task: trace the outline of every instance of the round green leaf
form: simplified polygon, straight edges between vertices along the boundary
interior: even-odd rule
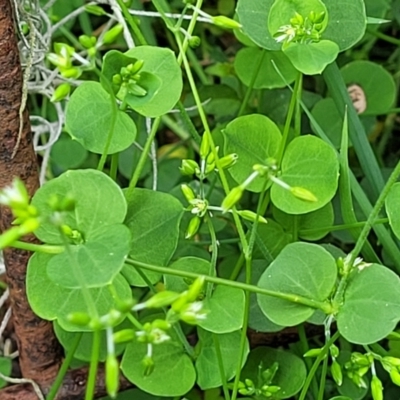
[[[206,298],[204,301],[204,310],[208,311],[206,319],[197,323],[200,327],[208,331],[221,334],[232,332],[239,329],[243,326],[243,320],[245,296],[242,290],[225,286],[217,286],[212,294],[211,298]]]
[[[400,198],[400,183],[395,183],[390,190],[389,194],[385,200],[385,205],[387,214],[389,219],[389,223],[396,237],[400,239],[400,214],[399,210]]]
[[[340,51],[343,51],[349,48],[359,41],[364,35],[366,27],[366,18],[365,5],[363,0],[324,0],[324,3],[327,9],[329,18],[327,26],[321,38],[333,41],[338,44]]]
[[[141,114],[150,117],[157,117],[166,113],[172,109],[178,101],[181,95],[183,83],[182,78],[181,69],[174,54],[170,49],[152,46],[138,46],[126,52],[125,55],[140,60],[144,60],[144,64],[141,71],[150,73],[161,79],[161,85],[153,98],[147,103],[140,106],[135,106],[135,110]]]
[[[100,227],[82,244],[70,246],[70,249],[54,256],[47,265],[47,273],[50,279],[55,283],[63,287],[69,288],[98,287],[104,286],[111,283],[122,268],[130,247],[131,238],[129,229],[125,225],[119,224]]]
[[[344,303],[340,309],[337,318],[338,330],[345,339],[352,343],[364,345],[377,342],[389,334],[396,326],[400,318],[400,278],[392,271],[382,265],[374,264],[360,271],[353,276],[347,286],[344,297]]]
[[[191,360],[180,343],[174,340],[170,340],[161,344],[153,346],[153,352],[154,370],[148,375],[145,374],[145,368],[142,362],[147,353],[147,344],[137,342],[133,342],[127,346],[121,362],[121,368],[126,378],[139,388],[153,395],[170,397],[175,396],[182,396],[188,392],[195,384],[196,376],[196,372]]]
[[[236,9],[239,20],[242,25],[242,28],[245,34],[252,40],[261,47],[271,50],[280,50],[281,44],[277,43],[268,30],[267,21],[269,12],[275,0],[239,0]]]
[[[308,190],[316,197],[317,201],[309,201],[297,198],[288,190],[274,183],[271,190],[271,200],[276,207],[289,214],[302,214],[317,210],[327,204],[334,196],[338,185],[339,167],[336,153],[331,147],[319,138],[310,135],[306,135],[297,138],[292,141],[287,148],[284,155],[281,168],[282,172],[280,179],[292,187],[299,187]]]
[[[210,262],[206,260],[200,258],[194,257],[183,257],[171,264],[170,269],[191,272],[203,275],[210,275]],[[181,277],[170,275],[165,275],[164,279],[166,290],[178,292],[182,292],[188,289],[192,281]]]
[[[64,170],[80,167],[79,166],[83,163],[86,158],[88,154],[87,150],[79,143],[76,141],[72,140],[70,136],[65,134],[61,136],[51,148],[51,153],[50,157],[52,164]]]
[[[224,132],[225,142],[225,147],[224,151],[225,155],[235,152],[238,156],[238,162],[228,170],[237,183],[241,184],[252,172],[254,164],[265,164],[268,157],[274,157],[278,151],[281,139],[281,134],[278,127],[268,118],[259,114],[253,114],[237,118],[228,124]],[[259,192],[263,189],[265,182],[265,178],[257,178],[247,186],[247,189],[254,192]]]
[[[102,154],[105,150],[109,135],[113,118],[113,108],[111,102],[110,96],[102,87],[100,83],[94,82],[83,82],[73,93],[67,105],[66,112],[66,129],[73,139],[77,140],[83,147],[92,152]],[[136,133],[136,127],[132,119],[124,112],[118,110],[116,116],[112,139],[108,149],[107,154],[113,154],[122,151],[131,145],[135,139]]]
[[[89,240],[92,236],[97,234],[98,229],[109,225],[123,222],[126,214],[127,208],[126,202],[121,189],[114,181],[102,172],[95,170],[86,169],[82,170],[68,171],[43,185],[35,194],[32,200],[32,204],[39,210],[40,214],[43,218],[43,222],[35,233],[40,240],[47,243],[58,244],[63,243],[58,228],[53,224],[49,220],[53,212],[49,207],[48,202],[53,196],[57,196],[60,200],[68,196],[72,197],[75,201],[75,207],[73,211],[66,212],[62,213],[63,223],[69,226],[71,229],[79,231],[84,240]]]
[[[271,51],[261,50],[255,47],[248,47],[240,50],[236,55],[234,63],[235,70],[239,78],[246,86],[250,86],[252,82],[254,74],[258,74],[253,86],[254,89],[269,89],[281,87],[286,87],[287,84],[293,82],[297,76],[297,72],[285,54],[279,51]],[[275,68],[274,63],[280,73],[279,75]],[[261,61],[258,71],[256,69]],[[252,60],[251,64],[248,60]],[[284,78],[282,80],[281,74]]]
[[[69,331],[92,331],[87,327],[77,326],[67,320],[68,315],[73,312],[90,312],[81,289],[68,289],[54,283],[47,275],[46,270],[46,266],[53,256],[42,253],[35,253],[29,260],[27,275],[27,294],[29,302],[32,308],[37,315],[44,319],[51,320],[57,319],[62,328]],[[109,312],[111,309],[116,307],[116,301],[108,287],[88,289],[94,305],[97,311],[98,315],[103,315]],[[114,287],[119,299],[128,301],[132,299],[132,291],[126,280],[119,273],[113,282]]]
[[[146,189],[135,188],[132,196],[128,201],[128,210],[125,222],[131,232],[132,237],[130,257],[138,261],[161,266],[167,266],[177,246],[179,237],[179,226],[184,210],[182,204],[174,197],[169,194],[154,191]],[[122,272],[132,286],[147,286],[147,284],[133,266],[125,266]],[[143,272],[152,283],[156,282],[161,278],[161,274],[157,273]]]
[[[306,379],[307,371],[304,362],[297,356],[287,351],[279,350],[263,346],[258,347],[251,351],[247,361],[241,373],[241,380],[250,379],[254,382],[256,389],[261,389],[264,384],[278,386],[282,389],[276,395],[276,399],[285,399],[290,398],[300,391]],[[278,363],[278,368],[274,377],[271,383],[262,381],[262,372],[272,367],[274,363]]]
[[[220,347],[220,350],[223,355],[222,360],[224,368],[226,382],[230,380],[235,376],[237,367],[241,356],[240,352],[241,332],[237,331],[219,335],[211,333],[199,328],[198,333],[199,341],[197,345],[199,349],[199,353],[196,359],[195,365],[197,373],[197,383],[202,390],[205,390],[218,387],[223,384],[221,377],[216,350],[215,341],[216,339]],[[247,358],[249,351],[249,345],[247,340],[246,340],[242,365],[243,366]]]
[[[108,91],[110,86],[113,90],[116,96],[121,85],[113,85],[113,76],[120,73],[122,68],[139,61],[135,58],[130,57],[116,50],[112,50],[107,52],[103,59],[101,82],[105,90]],[[152,99],[160,89],[162,83],[160,78],[153,74],[145,71],[139,71],[140,79],[136,82],[147,92],[145,96],[136,96],[128,91],[128,92],[124,99],[120,98],[121,101],[125,101],[131,108],[136,110],[137,107],[140,107],[151,101]],[[104,81],[107,79],[108,83]]]
[[[296,295],[320,302],[326,300],[333,288],[336,281],[337,273],[336,263],[333,257],[324,249],[320,246],[302,242],[290,244],[284,248],[278,256],[271,264],[262,275],[258,283],[259,287],[266,289],[284,293]],[[278,325],[289,326],[297,325],[309,319],[316,309],[310,307],[279,298],[257,294],[258,302],[265,315]]]
[[[377,115],[386,113],[394,104],[396,97],[396,85],[392,75],[381,66],[372,62],[364,60],[358,60],[345,65],[341,70],[345,83],[349,86],[355,84],[361,87],[362,91],[364,92],[366,103],[366,108],[362,115]]]
[[[334,213],[332,203],[329,203],[318,210],[298,216],[287,214],[274,207],[273,210],[273,216],[280,224],[284,226],[285,230],[292,233],[295,226],[298,231],[299,237],[305,240],[312,241],[321,239],[328,234],[330,230],[329,227],[333,226],[334,222]],[[312,230],[321,228],[323,227],[328,227],[325,230],[317,232],[307,232],[307,230]]]
[[[284,52],[290,60],[295,68],[306,75],[310,75],[321,74],[327,65],[331,63],[336,59],[339,52],[339,47],[335,42],[328,40],[322,40],[318,42],[308,43],[290,43],[284,50]]]

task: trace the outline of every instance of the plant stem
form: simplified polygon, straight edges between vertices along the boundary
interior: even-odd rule
[[[124,261],[130,265],[143,269],[156,272],[163,274],[195,279],[199,277],[203,277],[205,281],[244,290],[249,292],[262,294],[286,300],[297,304],[301,304],[316,309],[320,309],[327,314],[331,314],[333,310],[332,306],[327,302],[322,302],[311,299],[305,298],[301,296],[278,292],[265,289],[252,285],[216,277],[204,276],[203,275],[191,272],[177,270],[166,267],[157,266],[145,263],[128,258]]]
[[[225,400],[230,400],[225,370],[223,362],[223,358],[220,345],[220,342],[217,334],[213,333],[211,333],[213,340],[216,353],[221,380],[224,394]]]
[[[51,245],[41,244],[43,245],[20,241],[16,240],[18,241],[13,242],[12,247],[16,248],[33,252],[39,252],[49,254],[59,254],[65,251],[65,246],[59,245]]]
[[[94,330],[93,333],[93,340],[91,357],[89,373],[86,390],[85,396],[85,400],[93,400],[95,391],[96,379],[98,366],[101,340],[100,341],[101,336],[99,330]]]
[[[45,400],[53,400],[55,397],[61,385],[65,375],[70,365],[76,351],[78,347],[83,334],[83,332],[77,332],[75,336],[71,347],[67,353],[65,358],[59,370],[56,378]]]

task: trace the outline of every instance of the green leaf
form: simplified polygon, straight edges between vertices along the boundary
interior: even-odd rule
[[[170,265],[170,269],[191,272],[203,275],[210,275],[210,262],[206,260],[199,258],[190,256],[181,258]],[[164,279],[166,290],[177,292],[182,292],[188,289],[192,281],[181,277],[170,275],[164,275]]]
[[[79,143],[71,139],[70,135],[63,134],[54,144],[51,148],[51,156],[50,156],[52,165],[54,165],[65,170],[79,167],[85,160],[88,154],[87,150]]]
[[[272,367],[275,362],[279,365],[276,373],[272,380],[272,385],[280,386],[281,390],[277,394],[277,398],[282,399],[290,398],[300,391],[306,379],[307,371],[304,362],[297,356],[287,351],[279,350],[263,346],[260,346],[251,351],[247,361],[241,373],[241,380],[250,379],[254,382],[256,389],[260,389],[264,384],[262,377],[262,372]]]
[[[263,58],[255,81],[253,85],[253,89],[269,89],[283,87],[293,82],[297,76],[297,72],[285,54],[279,51],[271,51],[261,50],[255,47],[248,47],[240,50],[236,55],[234,63],[234,67],[237,75],[242,82],[248,87],[252,81],[254,74],[257,73],[256,68],[258,66],[261,57]],[[275,64],[281,75],[279,75],[275,68],[274,64]],[[251,64],[248,60],[252,60]],[[281,74],[284,78],[282,80]]]
[[[12,362],[11,358],[5,357],[0,357],[0,372],[4,375],[8,377],[10,377],[12,369]],[[0,378],[0,388],[6,386],[7,382],[4,380]]]
[[[173,339],[153,347],[153,352],[154,370],[148,375],[145,374],[145,369],[142,362],[148,351],[147,344],[137,342],[133,342],[127,346],[121,362],[121,368],[126,378],[139,388],[153,395],[165,396],[169,397],[176,396],[183,396],[194,386],[196,378],[196,372],[191,360],[180,343]]]
[[[322,36],[323,39],[330,40],[338,44],[340,51],[344,51],[351,47],[363,37],[366,27],[366,20],[365,5],[363,0],[323,0],[328,12],[329,18],[327,27]]]
[[[395,183],[390,190],[389,194],[385,200],[385,205],[387,214],[389,219],[389,223],[396,237],[400,239],[400,214],[399,210],[400,198],[400,183]]]
[[[287,214],[274,207],[273,210],[273,217],[284,227],[287,232],[292,232],[295,227],[298,232],[299,237],[305,240],[312,241],[319,240],[328,234],[330,230],[329,227],[333,226],[334,222],[334,213],[332,203],[329,203],[318,210],[305,214],[299,216]],[[306,230],[316,229],[326,227],[328,228],[326,230],[313,233],[303,232]]]
[[[344,303],[341,307],[337,316],[338,330],[345,339],[352,343],[364,345],[377,342],[387,336],[396,326],[400,318],[400,278],[393,272],[382,265],[374,264],[356,273],[349,282],[344,295]]]
[[[114,75],[119,74],[122,68],[139,61],[136,58],[130,57],[116,50],[112,50],[107,52],[103,59],[101,83],[107,92],[110,85],[112,87],[115,95],[117,94],[120,86],[112,83]],[[149,72],[145,72],[144,69],[139,72],[141,78],[136,82],[147,91],[146,96],[136,96],[128,92],[124,100],[133,110],[150,102],[160,89],[162,82],[160,78]],[[108,84],[103,80],[108,79]]]
[[[278,256],[271,264],[262,275],[257,285],[262,288],[279,292],[296,295],[320,302],[325,301],[331,293],[336,281],[337,273],[336,263],[333,257],[324,249],[320,246],[302,242],[290,244],[284,248]],[[315,312],[314,308],[279,298],[257,294],[258,301],[261,308],[265,315],[278,325],[289,326],[295,326],[307,320]]]
[[[269,12],[275,0],[239,0],[236,9],[239,20],[242,25],[243,32],[252,40],[261,47],[271,50],[280,50],[281,44],[276,42],[268,30],[267,21]]]
[[[197,323],[200,327],[208,331],[221,334],[232,332],[243,327],[243,320],[245,296],[243,290],[238,289],[225,286],[217,286],[212,294],[211,298],[206,298],[204,301],[204,310],[208,311],[206,319]]]
[[[292,63],[295,68],[306,75],[312,75],[321,74],[325,68],[325,67],[336,59],[339,52],[339,47],[335,42],[328,40],[323,40],[313,43],[291,43],[283,50]]]
[[[111,283],[122,268],[125,260],[130,248],[131,237],[129,229],[125,225],[119,224],[113,224],[115,225],[101,226],[82,244],[76,245],[71,245],[70,249],[54,256],[47,265],[47,273],[50,279],[55,283],[66,288],[99,287],[104,286]]]
[[[348,87],[355,84],[359,86],[365,97],[366,108],[362,115],[377,115],[386,113],[394,104],[396,97],[396,84],[391,74],[381,66],[372,62],[364,60],[358,60],[347,64],[341,69],[341,71],[344,81]]]
[[[89,313],[89,307],[87,306],[85,298],[81,289],[68,289],[56,284],[51,281],[46,272],[46,265],[53,256],[42,253],[35,253],[29,260],[27,275],[27,294],[30,305],[36,314],[42,318],[48,320],[53,320],[57,319],[62,328],[69,331],[92,331],[87,327],[77,326],[67,320],[68,314],[75,312],[82,312]],[[112,295],[109,287],[88,289],[98,315],[104,315],[112,309],[116,307],[116,300]],[[130,287],[124,278],[118,273],[113,283],[119,300],[124,301],[128,301],[132,299],[132,292]]]
[[[161,84],[155,96],[147,103],[140,106],[135,106],[136,111],[148,117],[157,117],[166,113],[172,109],[179,100],[182,90],[182,78],[181,69],[177,62],[175,55],[170,49],[152,46],[138,46],[126,52],[125,55],[140,60],[144,60],[144,64],[142,70],[144,72],[148,72],[160,78]]]
[[[205,390],[221,386],[222,382],[215,345],[213,338],[214,334],[220,346],[226,381],[230,380],[235,376],[238,363],[241,355],[240,352],[241,332],[239,331],[218,335],[214,333],[210,333],[200,328],[198,330],[199,341],[197,347],[199,350],[195,365],[197,373],[197,383],[202,390]],[[242,366],[243,366],[249,352],[249,345],[246,339]]]
[[[180,202],[174,197],[168,194],[145,189],[136,188],[133,193],[132,198],[128,200],[128,210],[125,222],[131,232],[132,238],[130,256],[135,260],[160,266],[167,266],[177,246],[179,237],[179,226],[184,210]],[[147,285],[133,266],[126,266],[123,270],[124,275],[132,286],[147,286]],[[156,282],[161,278],[161,274],[152,272],[143,272],[152,283]]]
[[[325,18],[322,23],[323,25],[322,29],[326,29],[325,28],[329,19],[329,14],[323,2],[319,0],[275,0],[268,14],[268,29],[271,35],[273,35],[277,32],[279,28],[286,25],[290,25],[290,19],[295,17],[296,13],[300,14],[304,19],[309,16],[310,12],[313,11],[317,14],[323,12],[328,15]]]
[[[102,87],[100,83],[94,82],[83,82],[73,93],[67,105],[66,112],[66,129],[73,139],[77,140],[83,147],[92,152],[99,154],[104,152],[110,131],[113,118],[113,109],[110,96]],[[135,139],[136,133],[136,126],[131,118],[124,112],[118,110],[115,122],[112,140],[108,149],[107,154],[113,154],[122,151],[131,145]]]
[[[89,240],[96,234],[99,229],[112,224],[122,223],[125,217],[127,209],[126,202],[121,189],[112,179],[100,171],[87,169],[83,170],[67,171],[59,177],[48,182],[39,189],[35,194],[32,200],[32,204],[39,210],[40,214],[43,218],[43,222],[39,228],[35,233],[40,240],[47,243],[58,244],[62,243],[59,230],[50,220],[53,213],[48,204],[49,200],[54,196],[58,196],[59,200],[69,196],[74,199],[76,204],[73,211],[64,212],[62,215],[63,224],[68,225],[71,229],[79,231],[84,240]]]
[[[314,211],[324,206],[332,199],[336,192],[338,183],[339,167],[337,156],[334,150],[327,144],[319,138],[310,135],[306,135],[297,138],[292,141],[287,148],[284,155],[281,168],[282,172],[280,179],[293,187],[301,187],[311,192],[317,199],[317,201],[311,202],[294,197],[291,192],[274,183],[271,190],[271,200],[276,207],[289,214],[302,214]]]
[[[281,138],[281,134],[278,127],[268,118],[259,114],[253,114],[237,118],[228,124],[224,132],[225,142],[224,155],[234,153],[238,154],[238,162],[228,170],[233,178],[240,184],[252,173],[254,164],[265,164],[267,158],[275,156],[279,148]],[[263,189],[265,182],[265,178],[256,178],[253,182],[248,185],[247,189],[254,192],[259,192]]]

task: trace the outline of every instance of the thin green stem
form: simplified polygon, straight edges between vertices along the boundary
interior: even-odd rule
[[[390,190],[397,180],[400,175],[400,163],[399,161],[395,168],[391,174],[383,189],[364,226],[354,248],[351,253],[350,265],[352,265],[360,252],[363,246],[380,211],[384,204],[385,200],[388,195]]]
[[[206,218],[207,224],[211,239],[211,256],[210,269],[208,275],[212,276],[216,276],[216,267],[218,254],[218,250],[217,239],[214,227],[212,221],[212,220],[209,214],[207,214],[205,218]],[[210,298],[212,294],[212,290],[213,286],[210,284],[207,285],[206,293],[206,297]]]
[[[326,378],[328,366],[328,357],[327,355],[323,361],[323,362],[320,380],[319,391],[317,400],[324,400],[324,396],[326,383]]]
[[[77,349],[83,334],[83,332],[77,332],[74,337],[72,345],[67,353],[65,358],[59,370],[56,378],[45,400],[53,400],[55,397],[63,381],[65,375],[70,365],[75,353]]]
[[[110,178],[114,180],[115,182],[117,179],[118,163],[119,157],[119,153],[118,153],[111,155],[111,160],[110,175],[109,173]]]
[[[217,334],[213,333],[212,334],[213,340],[217,358],[220,375],[224,394],[225,400],[230,400],[226,376],[226,374],[223,362],[223,358],[221,350],[220,342]]]
[[[143,45],[147,45],[147,42],[141,31],[137,25],[136,21],[135,20],[129,12],[123,0],[117,0],[118,3],[126,20],[131,28],[134,34],[137,38],[140,44]]]
[[[87,383],[85,396],[85,400],[93,400],[95,392],[96,380],[99,359],[101,340],[101,335],[99,330],[95,330],[93,333],[93,339],[91,357],[89,373]]]
[[[302,304],[315,309],[320,309],[327,314],[331,314],[333,310],[332,306],[327,302],[322,302],[311,299],[305,298],[301,296],[278,292],[265,289],[256,286],[234,281],[227,280],[222,278],[206,276],[191,272],[177,270],[166,267],[157,266],[145,263],[128,258],[127,258],[125,262],[130,265],[134,266],[138,268],[163,274],[195,279],[201,277],[207,282],[218,284],[244,290],[249,292],[262,294],[286,300],[298,304]]]
[[[187,55],[193,69],[197,75],[203,85],[209,85],[211,84],[210,80],[206,74],[205,73],[202,66],[199,62],[194,51],[189,47],[187,49]]]
[[[367,33],[371,34],[372,35],[389,43],[396,45],[396,46],[400,46],[400,40],[392,37],[392,36],[387,35],[377,30],[369,28],[367,28]]]
[[[182,120],[194,141],[195,141],[199,146],[201,142],[201,137],[198,133],[189,116],[186,110],[181,102],[177,102],[177,107],[180,112],[180,117],[181,115]]]
[[[51,245],[30,243],[16,240],[18,241],[13,242],[12,247],[16,248],[33,252],[38,252],[50,254],[59,254],[65,251],[65,246],[57,245]]]
[[[311,369],[308,374],[300,395],[298,400],[305,400],[309,387],[319,366],[319,365],[324,358],[328,356],[329,349],[332,344],[339,338],[340,334],[339,332],[336,332],[328,342],[326,343],[321,352],[317,357]]]
[[[266,50],[262,48],[261,53],[259,59],[256,65],[254,70],[249,84],[246,90],[245,95],[242,101],[241,106],[238,112],[238,117],[242,116],[250,98],[256,80],[259,74],[260,70],[262,64],[266,54]]]

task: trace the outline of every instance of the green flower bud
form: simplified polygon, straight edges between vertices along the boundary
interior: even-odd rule
[[[146,355],[142,360],[142,364],[145,370],[144,371],[144,375],[147,376],[151,375],[151,374],[154,370],[154,363],[153,359],[149,356]]]
[[[343,382],[343,376],[341,367],[339,363],[335,360],[333,360],[331,367],[331,373],[333,378],[335,382],[338,386],[341,386]]]
[[[35,231],[40,225],[40,223],[38,219],[36,218],[29,218],[22,223],[19,228],[19,232],[20,236],[23,236],[27,234]]]
[[[81,35],[78,39],[80,44],[84,47],[84,48],[89,49],[95,46],[97,41],[97,39],[95,36]]]
[[[222,15],[218,16],[211,17],[211,18],[214,24],[220,27],[227,29],[239,29],[243,26],[240,23],[232,19]]]
[[[58,102],[66,98],[69,94],[71,89],[71,85],[68,83],[63,83],[59,85],[54,92],[50,100],[52,102]]]
[[[201,39],[197,36],[192,36],[189,40],[188,42],[190,47],[192,48],[196,48],[200,46],[201,42]]]
[[[232,153],[223,157],[219,160],[220,162],[220,167],[223,169],[227,169],[231,167],[236,163],[238,159],[238,155],[236,153]]]
[[[245,384],[248,388],[250,387],[254,387],[254,382],[250,379],[246,378],[248,379],[245,379]]]
[[[106,44],[112,44],[122,32],[123,31],[123,27],[122,25],[118,23],[112,28],[104,34],[103,39],[103,43]]]
[[[281,389],[281,387],[277,386],[268,386],[268,392],[274,394],[280,391]]]
[[[155,319],[151,324],[152,328],[160,329],[161,330],[165,331],[171,328],[171,324],[167,321],[162,319]]]
[[[68,78],[75,79],[79,78],[82,73],[82,71],[80,68],[76,67],[70,67],[72,68],[61,69],[60,67],[60,73],[63,77]]]
[[[205,175],[207,175],[214,171],[216,166],[214,161],[213,163],[212,161],[212,163],[207,163],[205,173]]]
[[[196,215],[190,220],[185,236],[186,239],[188,239],[194,236],[197,232],[200,226],[201,219],[200,217]]]
[[[181,187],[181,189],[187,201],[190,203],[190,201],[195,199],[196,197],[191,187],[186,184],[182,184]]]
[[[396,367],[400,367],[400,358],[398,358],[390,356],[385,356],[384,358],[383,356],[383,361],[388,363]]]
[[[138,73],[143,67],[144,63],[144,60],[138,60],[129,66],[129,70],[132,75],[134,75]]]
[[[90,323],[91,319],[91,318],[87,313],[83,312],[72,312],[74,313],[70,313],[67,317],[67,320],[72,323],[79,326],[85,327]]]
[[[142,87],[138,84],[135,82],[133,81],[128,83],[127,87],[129,94],[139,97],[143,97],[147,95],[147,90]]]
[[[254,222],[257,220],[261,223],[267,223],[268,221],[262,216],[258,215],[254,212],[249,210],[239,210],[241,211],[237,211],[237,214],[244,219],[249,221]]]
[[[304,188],[300,187],[291,187],[290,190],[291,193],[296,197],[302,200],[308,201],[311,202],[315,202],[318,200],[312,192]]]
[[[313,358],[317,357],[321,354],[322,350],[321,348],[315,348],[307,351],[303,356],[304,357]]]
[[[392,381],[395,385],[400,386],[400,373],[397,368],[393,367],[395,368],[391,368],[389,373]]]
[[[106,15],[106,13],[103,8],[99,7],[101,6],[93,5],[86,5],[85,8],[86,12],[97,16],[101,16]]]
[[[339,348],[334,344],[333,343],[330,347],[330,353],[332,357],[337,358],[339,355]]]
[[[204,276],[201,276],[195,279],[195,280],[190,286],[187,292],[187,298],[189,302],[191,302],[196,301],[200,294],[204,284],[205,278]]]
[[[53,53],[49,53],[47,56],[47,59],[50,63],[59,68],[67,68],[71,66],[71,62],[69,58],[66,58],[57,54]]]
[[[121,75],[119,74],[114,74],[112,78],[112,82],[113,84],[118,86],[122,84],[123,81]]]
[[[119,386],[119,366],[118,361],[114,354],[108,354],[106,360],[105,367],[106,379],[106,387],[107,393],[111,398],[115,398],[117,394]]]
[[[375,375],[373,375],[371,381],[371,392],[373,400],[383,400],[383,386],[381,380]]]
[[[211,143],[210,136],[211,134],[207,131],[205,132],[204,133],[201,142],[199,153],[201,158],[204,159],[206,159],[210,151],[210,141]]]
[[[180,311],[179,315],[181,320],[187,323],[188,324],[194,325],[205,319],[206,319],[206,313],[203,309],[203,303],[198,301],[191,303],[185,305]]]
[[[371,364],[371,362],[367,356],[361,353],[357,352],[353,352],[351,355],[351,362],[359,366],[364,366],[369,368]]]
[[[183,159],[181,165],[180,170],[183,175],[191,176],[191,175],[200,173],[200,168],[197,162],[193,160],[187,159]]]
[[[113,339],[114,343],[121,343],[130,342],[135,339],[136,335],[134,330],[132,329],[124,329],[113,333]]]
[[[146,308],[159,308],[163,307],[168,306],[174,302],[180,295],[179,293],[165,290],[165,291],[160,292],[151,297],[150,299],[143,303],[138,304],[132,308],[136,311]]]
[[[227,212],[229,210],[233,207],[234,207],[237,202],[240,201],[244,191],[242,187],[241,186],[237,186],[230,191],[223,201],[221,206],[223,210],[223,212]]]
[[[56,43],[54,43],[54,49],[55,53],[67,59],[69,59],[75,52],[75,48],[66,44],[67,43],[58,42]]]

